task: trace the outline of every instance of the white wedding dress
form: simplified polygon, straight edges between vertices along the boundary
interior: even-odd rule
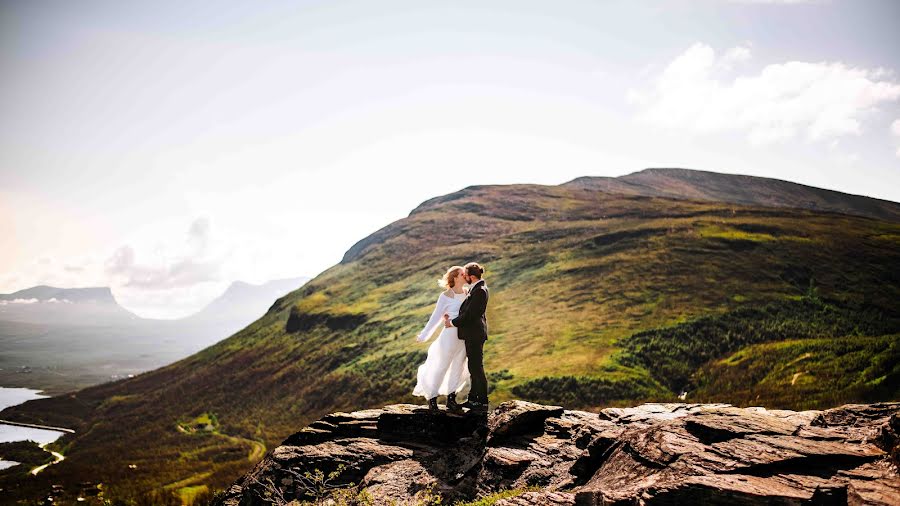
[[[457,327],[446,328],[443,324],[443,314],[449,314],[451,319],[457,317],[460,307],[467,294],[456,294],[451,298],[443,291],[439,296],[433,313],[417,339],[418,342],[424,342],[428,340],[439,325],[442,329],[438,337],[429,347],[426,361],[418,368],[416,385],[412,394],[427,399],[456,392],[461,397],[465,396],[471,386],[464,341],[457,338]]]

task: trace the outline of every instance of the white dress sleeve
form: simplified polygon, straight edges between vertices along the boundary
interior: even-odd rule
[[[443,315],[446,311],[447,305],[444,300],[444,299],[448,298],[441,293],[438,297],[435,308],[429,320],[417,338],[417,342],[424,342],[428,340],[434,332],[437,327],[441,324]]]

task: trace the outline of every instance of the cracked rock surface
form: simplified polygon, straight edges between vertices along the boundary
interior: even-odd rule
[[[286,503],[295,499],[311,499],[310,490],[296,478],[305,472],[340,470],[332,484],[364,486],[377,504],[413,504],[428,492],[441,495],[445,504],[486,496],[500,491],[530,487],[531,491],[495,502],[497,506],[542,505],[638,505],[707,504],[752,505],[852,504],[900,505],[900,476],[896,465],[900,450],[900,403],[847,405],[830,410],[801,412],[734,407],[726,404],[646,404],[631,408],[611,408],[592,413],[511,400],[485,415],[432,413],[420,406],[400,404],[372,410],[327,415],[287,439],[228,489],[218,504],[231,506]]]

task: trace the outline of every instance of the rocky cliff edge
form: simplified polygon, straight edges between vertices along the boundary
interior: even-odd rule
[[[778,504],[900,504],[900,444],[900,403],[847,405],[824,411],[793,411],[735,407],[725,404],[646,404],[631,408],[610,408],[592,413],[511,400],[484,415],[432,413],[420,406],[402,404],[364,411],[329,414],[288,438],[230,487],[219,501],[221,505],[285,504],[297,500],[312,500],[330,487],[355,486],[357,491],[365,489],[374,504],[414,504],[439,495],[445,505],[515,489],[523,492],[493,503],[498,506],[537,505]]]

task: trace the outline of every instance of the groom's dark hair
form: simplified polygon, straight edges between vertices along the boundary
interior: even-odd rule
[[[473,276],[479,279],[482,277],[484,270],[478,263],[474,262],[470,262],[464,266],[465,270],[468,275]]]

